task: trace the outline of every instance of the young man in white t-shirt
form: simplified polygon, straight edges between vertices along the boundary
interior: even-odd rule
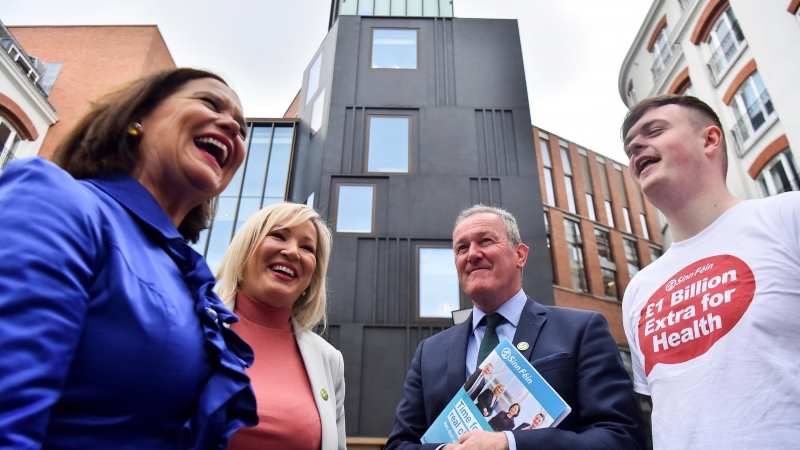
[[[637,274],[628,287],[623,300],[623,322],[633,357],[635,390],[651,397],[654,449],[661,449],[800,448],[800,192],[792,192],[758,200],[740,201],[729,192],[725,182],[727,159],[724,135],[719,119],[710,107],[694,97],[666,95],[644,100],[629,111],[622,128],[631,177],[647,199],[665,215],[675,242],[663,256]]]

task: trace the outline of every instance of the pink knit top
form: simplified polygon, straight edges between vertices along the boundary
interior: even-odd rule
[[[234,450],[260,449],[319,450],[321,446],[321,422],[304,363],[295,339],[290,321],[291,309],[275,308],[255,300],[239,291],[234,312],[242,319],[231,327],[253,348],[255,359],[253,366],[247,370],[256,397],[259,422],[255,427],[241,429],[233,435],[228,448]]]

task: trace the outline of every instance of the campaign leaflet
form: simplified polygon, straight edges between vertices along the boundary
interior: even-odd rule
[[[462,386],[451,401],[421,438],[421,443],[457,443],[461,435],[472,430],[501,431],[521,430],[552,427],[556,426],[570,413],[571,408],[518,351],[508,339],[503,339]]]

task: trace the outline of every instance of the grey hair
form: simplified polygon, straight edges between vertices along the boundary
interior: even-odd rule
[[[477,204],[461,211],[457,218],[454,225],[454,229],[458,227],[466,218],[476,214],[487,213],[496,215],[502,220],[509,240],[509,244],[514,245],[522,244],[518,225],[514,216],[507,211],[501,208],[481,204]]]

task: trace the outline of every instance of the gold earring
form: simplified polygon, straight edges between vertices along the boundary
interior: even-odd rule
[[[129,126],[127,130],[128,134],[132,136],[133,137],[140,137],[143,133],[141,124],[137,122],[132,122]]]

